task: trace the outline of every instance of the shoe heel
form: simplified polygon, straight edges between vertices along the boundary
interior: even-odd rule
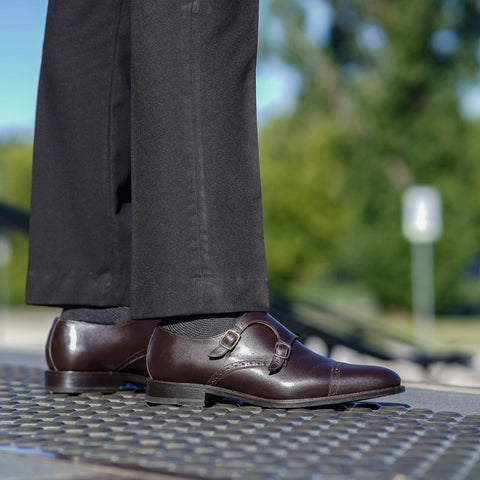
[[[152,404],[185,405],[196,405],[207,406],[207,394],[201,385],[200,385],[160,382],[152,379],[147,379],[145,398],[147,403]]]
[[[90,373],[64,372],[46,371],[44,377],[45,389],[53,393],[57,393],[76,394],[89,392],[112,393],[122,389],[122,379],[120,375],[116,373]]]

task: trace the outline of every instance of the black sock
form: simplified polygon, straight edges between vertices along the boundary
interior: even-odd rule
[[[123,306],[119,307],[109,307],[105,308],[93,307],[72,307],[65,307],[62,312],[61,317],[67,320],[80,321],[89,323],[104,324],[122,324],[131,320],[131,316],[130,307]]]
[[[222,314],[214,314],[198,316],[172,317],[161,319],[160,325],[167,330],[183,335],[193,337],[209,337],[218,335],[233,327],[241,313],[224,313]]]

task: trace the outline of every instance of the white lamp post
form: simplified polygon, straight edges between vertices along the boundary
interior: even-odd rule
[[[412,303],[414,322],[414,337],[417,344],[424,345],[432,342],[435,337],[435,306],[434,281],[433,243],[441,237],[443,231],[442,208],[441,196],[436,188],[429,186],[414,186],[407,189],[402,195],[402,230],[404,235],[411,244],[412,297]]]

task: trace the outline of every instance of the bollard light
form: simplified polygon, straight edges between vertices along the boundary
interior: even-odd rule
[[[434,279],[433,243],[441,237],[443,230],[442,207],[441,195],[437,189],[431,186],[422,185],[410,187],[402,195],[402,232],[411,245],[412,306],[414,322],[414,337],[417,344],[425,346],[433,342],[435,338],[435,304]]]
[[[407,189],[402,196],[402,228],[404,236],[412,243],[432,243],[440,238],[443,232],[442,205],[441,196],[436,188],[429,186],[414,186]]]

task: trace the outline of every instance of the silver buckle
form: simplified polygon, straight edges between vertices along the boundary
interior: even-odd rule
[[[280,340],[276,342],[275,351],[274,355],[279,358],[282,359],[286,360],[287,359],[290,357],[291,349],[290,345]],[[286,354],[284,355],[277,353],[278,349],[281,345],[282,346],[286,347]]]
[[[233,350],[240,340],[241,336],[239,333],[231,329],[230,329],[225,332],[225,333],[220,341],[220,345],[224,348],[230,351]],[[230,333],[234,335],[235,337],[233,344],[229,345],[225,344],[224,342],[227,337]]]

